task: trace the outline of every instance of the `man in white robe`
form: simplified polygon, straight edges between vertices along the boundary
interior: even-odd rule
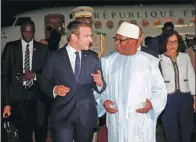
[[[95,94],[96,99],[99,116],[103,115],[107,110],[106,122],[108,130],[108,142],[155,142],[157,117],[158,117],[165,107],[167,99],[167,94],[164,82],[158,67],[159,60],[156,58],[138,49],[140,43],[139,34],[139,27],[135,25],[125,22],[120,25],[115,38],[117,52],[111,54],[111,55],[102,58],[102,63],[103,75],[107,85],[106,90],[99,96]]]

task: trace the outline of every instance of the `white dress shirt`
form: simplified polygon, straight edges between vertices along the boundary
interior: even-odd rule
[[[75,72],[75,67],[76,53],[75,55],[76,50],[73,48],[68,44],[67,47],[66,47],[69,58],[73,72],[74,74]],[[80,66],[81,64],[81,59],[82,61],[81,56],[81,51],[78,51],[79,52],[80,60]]]

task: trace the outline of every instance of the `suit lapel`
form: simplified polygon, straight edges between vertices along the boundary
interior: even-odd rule
[[[35,69],[36,64],[37,66],[37,62],[36,62],[38,58],[38,54],[37,49],[38,51],[37,46],[37,42],[35,41],[33,41],[33,48],[32,61],[32,71],[36,70]]]
[[[16,55],[16,59],[14,60],[16,60],[16,64],[19,64],[17,65],[19,68],[20,72],[23,72],[23,57],[22,44],[21,40],[19,40],[18,43],[16,50],[14,54]]]
[[[67,79],[71,81],[69,82],[74,82],[75,85],[76,83],[76,82],[74,78],[75,78],[74,73],[72,69],[72,68],[69,58],[66,48],[65,46],[62,51],[63,52],[59,52],[61,53],[61,57],[66,68],[66,71],[65,69]]]

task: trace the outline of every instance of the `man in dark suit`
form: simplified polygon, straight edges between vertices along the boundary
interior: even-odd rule
[[[142,27],[139,27],[140,31],[139,30],[140,34],[139,32],[138,45],[138,49],[153,56],[157,58],[158,58],[158,54],[156,52],[149,48],[144,46],[142,46],[142,42],[144,38],[143,32],[141,28]]]
[[[13,123],[19,131],[19,136],[22,142],[33,142],[32,136],[34,130],[35,132],[35,136],[36,142],[42,142],[46,141],[47,131],[47,119],[44,114],[38,115],[39,111],[44,108],[40,108],[40,102],[41,104],[40,96],[42,96],[38,85],[43,67],[49,52],[47,46],[33,40],[35,32],[35,25],[33,21],[29,20],[22,24],[21,29],[21,34],[22,38],[18,40],[7,43],[5,47],[4,51],[2,55],[2,93],[4,100],[3,100],[5,105],[3,113],[3,117],[8,115]],[[38,117],[44,121],[45,126],[38,125]]]
[[[56,51],[53,54],[49,59],[43,71],[41,79],[41,88],[45,93],[54,98],[51,115],[52,119],[52,126],[54,137],[54,142],[73,142],[73,138],[75,142],[92,142],[93,135],[94,129],[98,127],[98,117],[96,107],[96,102],[93,94],[93,90],[99,93],[103,92],[106,87],[105,83],[102,77],[101,63],[96,53],[89,50],[89,48],[92,42],[92,34],[91,27],[85,23],[81,21],[73,21],[68,24],[67,29],[67,38],[68,44],[67,46]]]
[[[158,54],[161,54],[165,52],[165,47],[164,47],[166,40],[167,35],[172,31],[174,31],[174,27],[173,23],[169,22],[166,22],[163,27],[162,29],[162,33],[159,35],[151,39],[149,42],[148,48],[149,48]],[[181,36],[179,34],[178,38],[179,44],[179,52],[185,52],[186,47],[184,42]]]

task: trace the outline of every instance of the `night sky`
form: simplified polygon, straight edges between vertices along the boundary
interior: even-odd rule
[[[6,22],[13,16],[20,13],[31,10],[34,10],[42,8],[50,7],[69,6],[84,6],[105,5],[128,5],[137,5],[141,4],[141,3],[146,5],[149,4],[175,4],[176,2],[183,4],[194,3],[195,0],[160,0],[157,2],[155,2],[159,0],[123,0],[99,0],[100,1],[94,0],[90,0],[86,1],[82,0],[75,0],[69,1],[71,0],[38,0],[2,0],[1,3],[2,8],[1,15],[2,13],[1,26],[7,25],[6,24]]]

